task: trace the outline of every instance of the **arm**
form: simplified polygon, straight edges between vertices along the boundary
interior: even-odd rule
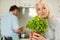
[[[25,29],[25,27],[20,27],[22,28],[14,29],[14,32],[19,33],[23,32]]]
[[[60,18],[56,18],[55,25],[55,40],[60,40]]]
[[[52,27],[53,28],[55,29],[54,35],[52,36],[54,36],[54,40],[60,40],[60,30],[59,32],[60,28],[60,18],[55,17],[55,18],[50,20],[50,24],[53,24],[51,25]]]
[[[14,32],[19,33],[20,33],[25,30],[23,29],[26,27],[19,27],[18,21],[17,17],[14,16],[12,20],[12,24]]]

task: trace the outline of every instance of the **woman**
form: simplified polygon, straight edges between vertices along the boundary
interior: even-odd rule
[[[44,37],[37,33],[33,33],[33,37],[31,33],[30,34],[30,40],[60,40],[60,31],[59,33],[60,27],[60,19],[56,17],[53,17],[50,13],[50,11],[47,5],[47,4],[42,1],[40,3],[39,1],[36,5],[36,8],[38,16],[40,16],[40,18],[44,19],[48,19],[49,23],[49,29],[48,27],[46,34],[45,32],[45,37]],[[37,36],[36,37],[36,35],[37,35]]]

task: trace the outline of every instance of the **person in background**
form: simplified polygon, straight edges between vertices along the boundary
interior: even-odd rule
[[[19,13],[19,8],[15,5],[14,5],[10,7],[9,12],[6,13],[1,19],[1,40],[19,40],[18,34],[22,32],[23,31],[25,31],[23,29],[25,28],[23,27],[19,27],[18,22],[17,14]]]
[[[41,35],[35,32],[34,34],[33,32],[33,37],[31,33],[30,34],[29,38],[30,36],[30,40],[60,40],[60,30],[59,32],[60,28],[60,18],[56,17],[51,15],[51,12],[48,6],[45,2],[41,1],[37,3],[36,6],[36,10],[39,17],[43,19],[48,19],[49,23],[49,29],[48,27],[46,34],[45,32],[45,37],[44,37]]]

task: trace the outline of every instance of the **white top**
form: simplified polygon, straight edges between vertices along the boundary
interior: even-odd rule
[[[7,14],[1,18],[1,35],[4,36],[9,37],[7,36],[11,37],[15,38],[14,37],[18,38],[18,34],[14,32],[14,29],[18,29],[19,28],[18,21],[17,17],[16,16],[11,13],[13,12],[7,12],[9,13],[5,13]],[[17,40],[18,40],[18,39],[17,38]]]
[[[60,19],[55,17],[56,18],[49,19],[49,24],[50,26],[47,31],[45,35],[47,39],[48,38],[50,40],[60,40]]]

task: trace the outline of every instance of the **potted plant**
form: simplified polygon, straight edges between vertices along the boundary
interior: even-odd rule
[[[29,28],[27,29],[32,30],[32,35],[35,31],[36,32],[44,36],[45,32],[46,32],[48,27],[49,27],[48,23],[48,19],[42,19],[38,16],[35,16],[32,20],[28,21],[28,22],[26,26],[26,28]]]

